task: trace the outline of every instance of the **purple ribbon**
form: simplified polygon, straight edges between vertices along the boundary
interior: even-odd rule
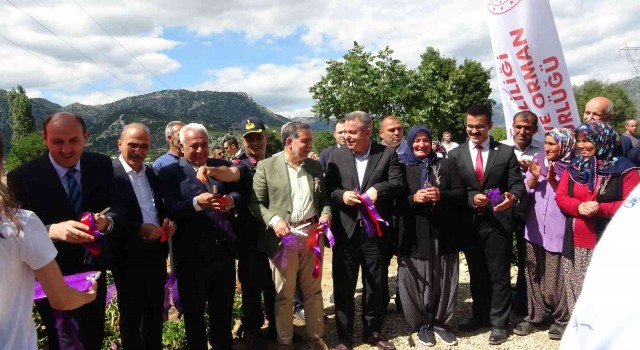
[[[56,328],[58,333],[59,343],[59,348],[65,350],[84,350],[84,346],[80,340],[79,333],[79,327],[71,312],[69,311],[52,309],[56,320]],[[70,287],[82,292],[88,291],[93,283],[94,279],[92,276],[99,271],[90,271],[62,277],[66,284]],[[46,294],[40,282],[36,281],[34,288],[34,301],[47,298]]]
[[[66,284],[71,287],[82,292],[88,291],[93,283],[93,280],[88,280],[87,278],[99,271],[89,271],[81,273],[62,277]],[[34,289],[34,301],[37,300],[43,299],[47,297],[40,283],[41,282],[36,281]]]
[[[174,306],[178,312],[178,319],[183,315],[183,309],[179,297],[177,282],[174,272],[170,272],[167,276],[165,284],[164,304],[163,315],[163,320],[166,321],[168,320],[168,314],[172,301]]]
[[[486,194],[490,202],[493,207],[497,206],[505,200],[505,195],[501,194],[499,189],[498,188],[495,188],[487,190]]]
[[[320,239],[321,235],[317,227],[314,231],[314,240],[312,249],[315,256],[314,266],[314,270],[312,272],[312,276],[315,280],[320,276],[322,264],[321,265],[322,259],[322,253],[320,247]],[[326,228],[326,222],[323,228]]]
[[[382,232],[377,221],[382,221],[388,228],[389,223],[382,218],[376,209],[374,204],[370,198],[366,193],[360,193],[360,198],[362,202],[358,207],[360,214],[361,219],[364,225],[365,231],[368,237],[372,238],[377,235],[378,236],[382,236]],[[359,193],[355,189],[354,192]]]
[[[116,284],[111,284],[107,287],[106,294],[106,305],[108,305],[112,303],[113,301],[117,296],[117,289],[115,285]]]
[[[207,211],[207,215],[210,215],[213,220],[226,234],[231,241],[235,241],[237,237],[234,233],[231,223],[225,218],[223,213],[215,210]]]
[[[335,238],[327,222],[323,220],[324,221],[320,221],[320,225],[321,224],[323,228],[323,232],[326,237],[327,237],[330,247],[333,247],[335,243]]]
[[[72,317],[72,313],[69,311],[65,311],[52,309],[56,320],[56,329],[58,334],[59,344],[59,349],[66,350],[84,350],[84,346],[80,340],[79,327],[76,320]]]

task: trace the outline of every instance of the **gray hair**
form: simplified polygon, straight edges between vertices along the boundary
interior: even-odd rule
[[[603,111],[604,115],[611,117],[613,116],[614,110],[613,102],[609,99],[608,98],[608,102]]]
[[[125,125],[121,133],[120,138],[120,140],[124,138],[127,131],[132,128],[139,128],[146,132],[151,138],[151,133],[148,127],[142,123],[132,122],[132,123]]]
[[[355,112],[348,113],[346,117],[345,116],[345,121],[352,121],[357,120],[360,122],[360,126],[361,130],[370,129],[372,128],[372,122],[371,118],[368,113],[361,111],[353,111]]]
[[[206,135],[207,141],[208,139],[208,132],[206,128],[202,124],[198,123],[191,123],[184,125],[180,130],[179,136],[180,142],[180,143],[184,145],[185,143],[186,137],[186,133],[189,131],[194,131],[198,132],[203,133]]]
[[[630,118],[625,121],[625,126],[628,126],[630,122],[634,121],[638,121],[638,119],[634,118]]]
[[[282,128],[281,131],[281,137],[283,144],[286,144],[286,139],[289,138],[296,139],[299,137],[298,132],[305,129],[310,130],[310,126],[308,124],[301,122],[294,121],[286,123]]]
[[[183,122],[179,121],[170,121],[165,128],[165,137],[169,137],[173,135],[173,128],[178,125],[182,126],[186,125]]]

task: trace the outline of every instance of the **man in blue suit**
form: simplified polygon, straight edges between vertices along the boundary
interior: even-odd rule
[[[180,131],[180,143],[184,157],[178,162],[162,168],[160,174],[162,181],[163,197],[169,217],[176,221],[177,229],[173,239],[173,249],[178,289],[184,311],[186,336],[190,350],[207,350],[207,335],[204,316],[206,306],[209,317],[209,342],[216,349],[230,349],[232,344],[231,329],[232,310],[235,290],[235,263],[231,245],[234,235],[230,228],[231,210],[239,204],[240,196],[235,190],[235,184],[221,182],[210,178],[203,183],[197,179],[196,174],[199,167],[206,165],[212,166],[231,165],[228,161],[217,159],[208,159],[209,153],[208,133],[202,124],[191,123],[184,126]]]

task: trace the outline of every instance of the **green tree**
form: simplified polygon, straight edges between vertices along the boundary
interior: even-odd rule
[[[323,130],[325,131],[317,131],[313,132],[313,152],[319,155],[321,151],[336,144],[336,142],[332,131]]]
[[[491,130],[490,134],[495,141],[502,141],[507,139],[507,132],[504,126],[494,125]]]
[[[10,171],[16,168],[22,164],[43,154],[47,150],[43,142],[41,133],[33,132],[23,136],[17,141],[12,142],[10,152],[6,160],[5,167],[6,171]]]
[[[405,128],[418,124],[427,124],[435,134],[440,134],[445,130],[451,130],[454,139],[461,139],[465,137],[463,123],[466,110],[472,105],[478,103],[486,103],[491,90],[489,84],[490,70],[485,68],[477,61],[466,59],[459,66],[455,58],[443,57],[436,49],[429,47],[421,56],[421,63],[415,70],[408,70],[404,64],[392,57],[393,51],[388,46],[374,55],[355,42],[353,47],[338,61],[332,60],[327,62],[326,74],[309,89],[314,99],[313,111],[320,119],[325,120],[332,116],[341,117],[354,110],[361,110],[379,117],[391,114],[399,118]]]
[[[284,150],[284,146],[281,140],[280,131],[281,130],[267,127],[267,147],[266,152],[268,156],[274,155],[274,154]]]
[[[461,139],[465,137],[463,125],[466,110],[473,104],[486,103],[491,90],[489,83],[490,75],[490,70],[482,67],[480,63],[466,58],[462,65],[458,65],[455,59],[442,56],[439,51],[429,46],[421,56],[421,63],[412,73],[408,111],[409,116],[404,121],[410,125],[425,124],[431,128],[434,134],[439,135],[446,130],[451,131],[453,139]]]
[[[9,105],[9,114],[11,123],[12,137],[12,143],[17,142],[30,133],[35,132],[35,121],[32,113],[30,100],[27,96],[23,87],[18,84],[17,88],[13,88],[8,94],[7,97]]]
[[[625,132],[624,121],[637,115],[637,108],[625,90],[620,86],[616,84],[611,84],[596,80],[587,80],[583,85],[573,87],[575,97],[581,121],[586,103],[591,99],[598,96],[608,97],[613,102],[614,108],[613,118],[610,123],[614,128],[620,132]]]

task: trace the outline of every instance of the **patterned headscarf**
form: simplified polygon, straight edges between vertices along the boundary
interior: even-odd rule
[[[576,140],[574,132],[572,129],[564,128],[555,128],[546,133],[546,136],[551,136],[560,146],[560,156],[558,160],[563,162],[568,163],[574,158],[575,154],[575,142]]]
[[[614,157],[614,149],[620,145],[620,137],[616,131],[605,122],[597,121],[591,121],[582,125],[575,129],[575,136],[577,141],[579,135],[583,135],[590,142],[594,144],[596,151],[593,156],[586,158],[578,154],[571,162],[568,170],[573,180],[578,183],[583,184],[588,184],[589,192],[593,192],[596,183],[597,175],[605,176],[621,174],[636,166],[624,157]]]
[[[431,141],[432,139],[432,135],[430,130],[427,126],[417,125],[412,127],[407,135],[406,139],[401,143],[400,150],[403,152],[398,152],[398,157],[401,162],[406,165],[416,165],[421,167],[421,183],[424,184],[426,180],[428,180],[430,176],[429,172],[430,170],[429,164],[438,159],[436,154],[432,148],[431,152],[426,157],[422,158],[418,158],[413,151],[413,143],[416,136],[419,132],[424,132]]]

